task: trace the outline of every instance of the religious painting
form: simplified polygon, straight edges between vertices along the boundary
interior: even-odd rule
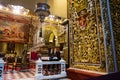
[[[78,14],[79,16],[78,20],[79,22],[79,26],[81,30],[84,30],[87,26],[88,21],[87,17],[88,19],[88,14],[87,9],[85,9],[81,10]]]
[[[28,35],[29,29],[29,25],[25,24],[26,23],[21,23],[13,21],[4,20],[0,19],[0,41],[11,42],[25,43],[28,42]]]
[[[0,12],[0,42],[8,42],[23,43],[27,43],[29,39],[28,40],[29,36],[29,30],[30,22],[30,18],[26,16],[23,16],[12,14],[5,12]]]

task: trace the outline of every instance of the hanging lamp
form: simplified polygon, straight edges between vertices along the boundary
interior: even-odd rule
[[[45,17],[49,15],[50,13],[49,8],[51,7],[46,3],[37,3],[35,11],[36,15],[38,15],[40,19],[41,24],[43,22],[44,22]]]

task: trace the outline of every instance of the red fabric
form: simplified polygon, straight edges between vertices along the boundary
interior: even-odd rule
[[[38,60],[38,52],[31,52],[31,60]]]

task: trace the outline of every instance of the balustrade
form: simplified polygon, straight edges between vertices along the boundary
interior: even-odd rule
[[[4,65],[5,63],[3,59],[1,57],[0,60],[0,80],[4,80],[3,76],[4,70]]]
[[[36,60],[36,74],[35,75],[37,79],[48,79],[59,78],[66,77],[66,67],[65,62],[62,58],[60,61],[41,61],[40,58],[37,62]]]

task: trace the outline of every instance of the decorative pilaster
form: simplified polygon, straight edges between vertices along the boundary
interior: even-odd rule
[[[110,3],[110,10],[112,21],[112,27],[113,25],[112,29],[113,27],[114,38],[115,44],[116,56],[118,68],[119,72],[120,70],[120,36],[119,38],[120,32],[120,5],[119,7],[120,3],[120,0],[113,0],[115,1],[111,0],[109,1]]]
[[[101,15],[102,19],[102,23],[104,36],[104,43],[105,53],[106,61],[105,59],[106,63],[106,71],[109,73],[113,72],[117,72],[117,68],[116,57],[116,53],[115,49],[114,38],[112,26],[112,23],[110,11],[109,0],[100,0]]]

